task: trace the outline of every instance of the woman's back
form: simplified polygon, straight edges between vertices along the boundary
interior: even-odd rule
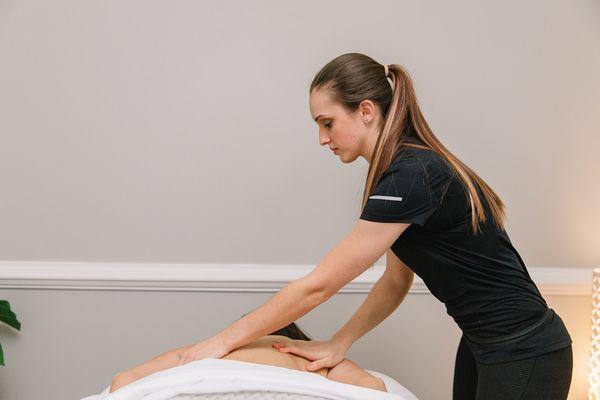
[[[313,372],[332,380],[378,390],[386,391],[385,383],[381,379],[371,375],[347,358],[333,368],[322,368],[316,371],[306,371],[306,367],[311,361],[303,357],[290,353],[284,353],[272,347],[272,343],[286,341],[290,339],[288,337],[279,335],[267,335],[255,341],[240,347],[232,351],[221,358],[254,363],[281,367],[308,372]]]
[[[221,358],[282,367],[298,370],[306,371],[305,367],[311,361],[291,353],[280,352],[272,347],[272,343],[290,340],[287,337],[278,335],[267,335],[253,342],[237,348]],[[314,372],[326,378],[330,368],[323,368]]]

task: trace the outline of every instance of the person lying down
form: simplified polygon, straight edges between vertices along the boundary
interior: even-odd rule
[[[294,322],[285,327],[236,349],[220,358],[281,367],[312,373],[315,373],[334,381],[387,392],[385,382],[380,378],[372,375],[347,358],[332,368],[324,368],[314,371],[307,371],[305,366],[312,361],[295,354],[282,352],[272,346],[276,342],[284,342],[289,339],[298,340],[311,340]],[[122,372],[117,373],[113,378],[109,391],[111,393],[139,379],[158,371],[168,369],[176,366],[180,358],[180,353],[193,345],[188,345],[163,353],[144,363]]]

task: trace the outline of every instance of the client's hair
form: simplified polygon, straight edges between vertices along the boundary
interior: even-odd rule
[[[270,335],[278,335],[285,336],[291,339],[296,340],[304,340],[309,341],[312,339],[306,335],[293,321],[289,325],[269,334]],[[247,313],[242,315],[240,318],[244,317]]]

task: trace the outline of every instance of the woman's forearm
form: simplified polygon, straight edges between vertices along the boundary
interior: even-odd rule
[[[249,313],[220,332],[216,337],[225,344],[230,351],[260,338],[288,325],[304,315],[331,297],[319,288],[306,276],[289,283],[257,309]]]
[[[369,294],[358,310],[344,326],[333,335],[332,339],[341,341],[349,348],[356,340],[372,329],[391,314],[400,304],[407,294],[412,283],[412,279],[405,284],[399,285],[391,280],[386,278],[385,273],[374,285]]]

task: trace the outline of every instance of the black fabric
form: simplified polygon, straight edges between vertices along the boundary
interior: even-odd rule
[[[468,193],[458,176],[442,157],[430,150],[404,147],[379,180],[360,215],[361,219],[378,222],[403,222],[411,224],[391,246],[392,251],[421,278],[434,296],[445,304],[447,312],[470,338],[482,339],[503,337],[531,326],[548,312],[548,306],[531,278],[523,261],[511,242],[506,231],[497,228],[480,190],[477,186],[488,222],[481,224],[481,231],[476,235],[472,232],[470,207]],[[515,341],[507,341],[492,345],[469,342],[470,347],[476,360],[482,363],[504,362],[530,357],[568,346],[573,341],[559,316],[555,315],[534,334]]]
[[[468,346],[464,336],[460,340],[456,356],[453,383],[453,400],[516,400],[520,399],[535,400],[567,400],[572,378],[573,358],[571,345],[564,348],[530,358],[514,361],[491,364],[481,364],[476,361]]]

